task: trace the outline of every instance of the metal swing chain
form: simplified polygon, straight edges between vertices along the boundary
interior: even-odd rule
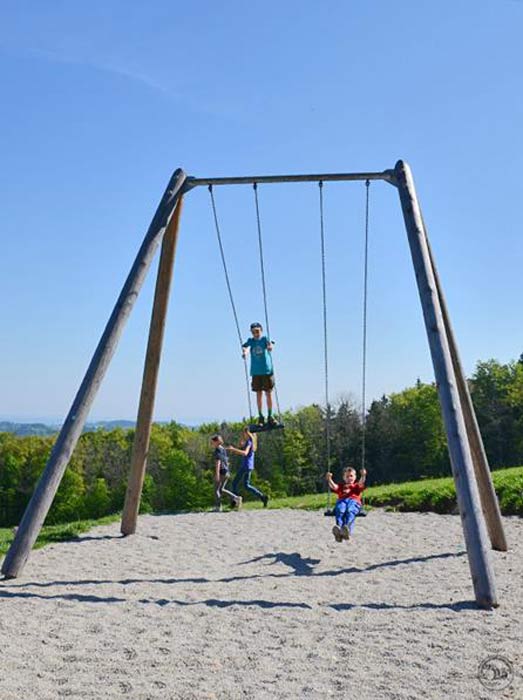
[[[366,366],[367,344],[367,313],[368,291],[368,253],[369,231],[369,199],[370,181],[366,180],[365,226],[364,259],[364,274],[363,297],[362,332],[362,401],[361,410],[362,432],[361,468],[365,470],[366,460]]]
[[[257,225],[259,252],[260,265],[262,288],[264,307],[265,321],[267,333],[267,336],[272,343],[272,337],[270,332],[268,308],[265,274],[265,272],[262,237],[261,220],[259,207],[257,183],[254,181],[253,186],[255,201]],[[278,415],[279,420],[281,421],[281,412],[277,387],[275,382],[274,390]],[[273,369],[274,367],[274,360],[273,362]]]
[[[230,301],[240,346],[242,346],[242,339],[241,332],[229,277],[220,230],[212,185],[208,185],[208,189],[210,194],[214,220],[217,237],[220,251],[223,268]],[[246,357],[243,357],[244,370],[247,390],[247,396],[249,412],[249,416],[252,422],[253,415],[252,411],[251,398],[249,383],[249,376]]]
[[[326,265],[325,242],[323,192],[323,181],[318,181],[319,191],[320,223],[321,255],[322,283],[323,319],[324,359],[325,404],[326,406],[326,459],[327,471],[330,471],[331,445],[331,414],[329,392],[328,351],[327,312],[326,277]],[[330,507],[331,491],[328,487],[327,507]]]

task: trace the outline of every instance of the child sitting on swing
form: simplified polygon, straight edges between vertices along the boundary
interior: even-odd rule
[[[331,472],[326,473],[327,482],[329,487],[338,497],[334,510],[336,522],[332,529],[336,542],[340,542],[344,539],[349,540],[353,532],[354,528],[355,519],[362,507],[362,503],[361,494],[365,488],[366,470],[362,469],[360,472],[360,478],[357,482],[357,474],[355,469],[350,466],[343,470],[342,481],[339,485],[333,481]]]

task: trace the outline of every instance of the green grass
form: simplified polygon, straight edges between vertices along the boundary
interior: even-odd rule
[[[449,513],[454,511],[456,507],[456,494],[453,478],[432,479],[373,487],[368,489],[367,501],[371,506],[384,507],[401,511],[431,511],[439,513]],[[500,505],[501,512],[505,515],[518,515],[523,516],[523,467],[516,467],[492,472],[493,481]]]
[[[429,479],[370,487],[365,492],[366,507],[383,507],[391,510],[404,511],[431,511],[439,513],[452,513],[456,507],[456,495],[453,477]],[[523,515],[523,466],[492,471],[493,480],[500,504],[501,512],[505,515]],[[269,508],[294,508],[312,510],[327,507],[327,494],[313,494],[300,496],[270,499]],[[245,503],[246,508],[261,507],[257,504]],[[331,505],[335,500],[331,496]]]
[[[365,492],[366,508],[379,507],[400,511],[431,511],[439,513],[452,513],[456,506],[456,499],[453,478],[431,479],[370,487]],[[523,515],[523,467],[515,467],[491,472],[503,515]],[[97,526],[119,521],[120,515],[116,514],[97,520],[87,520],[64,524],[44,527],[36,543],[36,547],[42,547],[50,543],[73,539],[80,534]],[[273,499],[269,500],[269,509],[284,508],[314,510],[327,508],[327,493]],[[13,539],[12,528],[0,528],[0,555],[5,554]],[[260,503],[246,500],[243,505],[246,510],[263,508]],[[335,502],[335,497],[331,495],[331,507]]]
[[[43,527],[34,548],[40,548],[54,542],[59,542],[73,539],[82,533],[89,531],[95,526],[107,524],[114,522],[120,519],[120,515],[115,514],[96,520],[85,520]],[[12,528],[0,528],[0,556],[6,553],[14,537]]]

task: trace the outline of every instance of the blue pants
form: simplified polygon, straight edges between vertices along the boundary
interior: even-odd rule
[[[336,502],[334,513],[336,520],[336,524],[340,527],[347,525],[351,534],[353,533],[355,519],[361,508],[361,504],[357,501],[353,499],[341,499]]]
[[[233,493],[239,493],[239,489],[240,483],[250,492],[262,500],[265,496],[249,482],[252,474],[252,470],[250,470],[246,467],[242,466],[237,473],[233,481],[232,487]]]

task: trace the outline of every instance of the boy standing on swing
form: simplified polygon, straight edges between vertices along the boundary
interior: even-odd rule
[[[251,357],[250,369],[251,378],[251,389],[256,393],[258,413],[258,418],[257,423],[262,427],[265,423],[265,418],[263,414],[263,393],[265,393],[266,399],[268,417],[267,422],[269,426],[276,426],[277,422],[273,416],[273,412],[272,391],[274,387],[273,367],[271,355],[273,344],[266,336],[262,335],[263,330],[260,323],[256,322],[250,325],[252,336],[242,346],[242,355],[244,358],[249,350]]]

